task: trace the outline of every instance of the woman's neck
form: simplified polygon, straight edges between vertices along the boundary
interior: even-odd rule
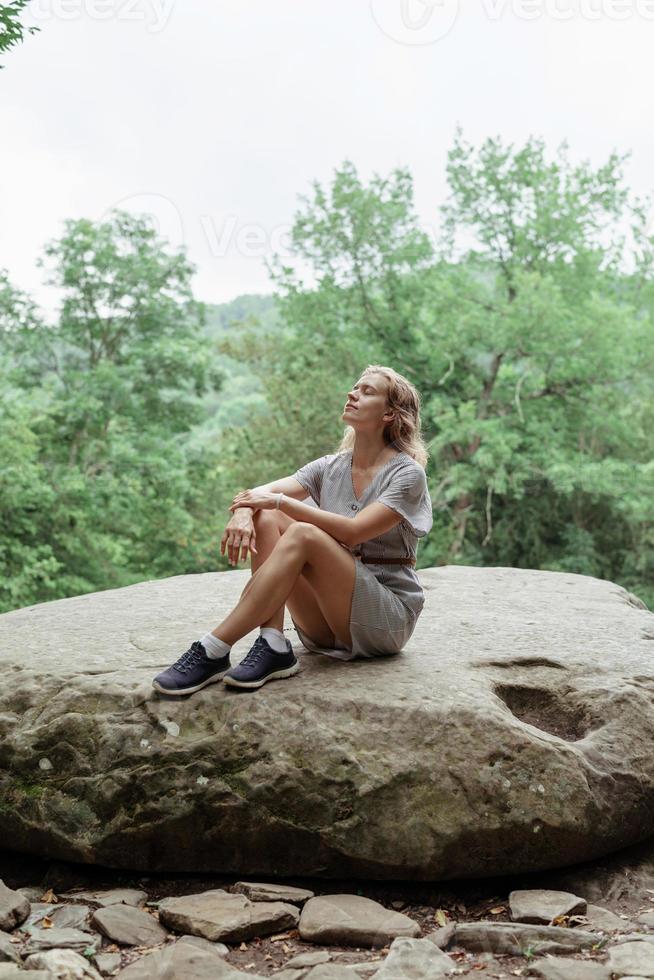
[[[397,450],[390,443],[368,442],[364,442],[360,438],[356,440],[352,450],[352,466],[357,470],[365,472],[373,469],[378,465],[382,464],[385,460],[397,454]]]

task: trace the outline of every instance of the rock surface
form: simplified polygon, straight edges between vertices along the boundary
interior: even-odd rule
[[[88,901],[96,905],[103,907],[121,904],[136,907],[141,906],[147,901],[147,893],[139,889],[123,888],[92,891],[81,890],[62,894],[59,898]]]
[[[221,957],[210,951],[195,947],[188,943],[177,942],[163,947],[143,956],[114,975],[119,980],[173,980],[244,980],[244,973],[235,969],[225,962]],[[248,972],[247,976],[254,980],[265,980],[261,975]]]
[[[535,962],[530,965],[530,972],[543,980],[611,980],[611,971],[605,964],[596,962],[585,962],[564,957],[553,957],[548,955],[541,960]]]
[[[0,963],[10,962],[18,963],[20,960],[20,956],[16,948],[16,944],[12,942],[9,936],[3,932],[0,932]]]
[[[68,949],[52,949],[47,951],[30,955],[25,961],[25,970],[49,970],[53,976],[61,980],[102,980],[101,975],[85,958],[75,951]]]
[[[654,753],[646,751],[654,724],[654,671],[651,665],[654,615],[622,588],[610,582],[575,574],[507,568],[448,566],[420,571],[427,601],[409,645],[398,657],[344,662],[304,652],[298,644],[302,671],[291,680],[268,685],[248,697],[217,684],[181,700],[158,695],[151,687],[152,676],[179,656],[199,631],[215,624],[219,610],[233,606],[249,577],[249,570],[182,576],[32,606],[0,616],[0,653],[4,681],[0,695],[0,787],[2,836],[20,851],[113,867],[147,870],[438,880],[558,868],[611,853],[654,834]],[[231,660],[237,663],[252,643],[255,631],[235,645]]]
[[[163,900],[159,905],[159,919],[162,924],[177,931],[201,937],[211,941],[239,942],[297,926],[300,911],[294,906],[279,902],[252,902],[243,895],[230,893],[220,889],[213,889],[201,893]]]
[[[101,938],[97,933],[87,933],[80,930],[68,928],[58,928],[40,929],[30,929],[28,941],[23,949],[24,956],[52,949],[70,949],[82,954],[87,949],[99,950]]]
[[[298,926],[301,939],[308,942],[363,947],[385,946],[398,936],[415,937],[420,934],[420,927],[406,915],[387,909],[380,904],[362,896],[342,894],[313,897],[303,907]]]
[[[426,980],[443,975],[456,968],[456,962],[433,943],[426,939],[399,937],[392,942],[388,955],[381,966],[373,975],[373,980],[400,980],[400,978],[410,978],[410,980]]]
[[[30,901],[21,893],[6,886],[4,881],[0,880],[0,929],[7,931],[11,931],[16,925],[20,925],[28,917],[30,910]]]
[[[511,918],[516,922],[543,924],[558,924],[553,922],[557,918],[575,913],[585,914],[587,906],[586,900],[570,893],[561,891],[542,889],[518,889],[510,892],[509,899]]]
[[[142,910],[119,904],[97,909],[92,916],[92,924],[114,942],[125,945],[144,946],[153,946],[166,941],[168,933],[153,916]]]
[[[555,926],[533,925],[521,923],[479,922],[457,924],[453,941],[456,945],[469,950],[480,950],[521,955],[526,948],[533,947],[541,956],[546,952],[561,952],[592,947],[598,940],[596,935],[588,931]]]
[[[620,977],[630,974],[634,976],[654,977],[654,945],[640,940],[636,940],[615,946],[609,952],[608,965],[612,973]]]
[[[314,896],[314,892],[309,890],[285,885],[254,882],[236,882],[232,889],[233,892],[244,894],[252,901],[280,901],[300,905]]]

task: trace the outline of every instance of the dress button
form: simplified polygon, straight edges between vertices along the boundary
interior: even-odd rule
[[[359,507],[355,504],[352,504],[351,507],[352,510],[357,510],[358,508]]]

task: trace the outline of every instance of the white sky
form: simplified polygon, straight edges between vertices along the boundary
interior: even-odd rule
[[[601,164],[613,149],[633,152],[625,173],[633,190],[644,195],[654,188],[654,142],[652,135],[654,0],[398,0],[33,0],[22,20],[42,28],[0,59],[0,264],[8,269],[14,284],[30,292],[50,317],[58,300],[35,263],[47,241],[61,234],[66,217],[102,218],[114,205],[152,214],[162,234],[175,244],[184,244],[198,271],[193,282],[198,299],[223,302],[243,292],[272,291],[261,255],[283,248],[299,195],[309,193],[314,178],[325,185],[345,158],[353,161],[363,179],[405,164],[413,173],[417,208],[424,226],[434,229],[446,191],[445,160],[458,122],[471,143],[494,135],[520,145],[531,134],[543,137],[552,151],[567,137],[573,157]]]

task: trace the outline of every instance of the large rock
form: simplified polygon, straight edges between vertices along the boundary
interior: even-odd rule
[[[295,906],[280,902],[251,902],[245,895],[229,893],[221,889],[213,889],[200,893],[163,899],[159,904],[159,921],[175,931],[201,937],[214,942],[223,940],[234,943],[295,927],[301,915]]]
[[[225,962],[221,957],[210,951],[198,948],[186,943],[178,942],[166,945],[142,956],[113,976],[120,980],[245,980],[245,976],[252,980],[265,980],[261,975],[237,970]]]
[[[304,906],[299,921],[299,934],[304,941],[313,943],[365,947],[385,946],[397,937],[416,938],[420,933],[420,926],[406,915],[386,908],[380,904],[363,896],[348,894],[334,894],[311,898]]]
[[[45,952],[32,954],[26,958],[25,965],[26,970],[49,970],[57,980],[102,980],[101,974],[80,954],[70,949],[51,949]]]
[[[10,931],[27,919],[30,911],[30,903],[28,899],[19,892],[7,887],[1,879],[0,881],[0,929]]]
[[[167,940],[168,933],[151,914],[141,909],[133,908],[123,904],[117,904],[98,909],[92,916],[92,924],[111,940],[116,943],[135,946],[154,946]]]
[[[575,928],[519,923],[480,921],[457,923],[452,944],[471,951],[479,951],[517,955],[523,955],[526,949],[531,947],[538,956],[548,953],[564,953],[572,950],[591,949],[598,941],[598,937],[590,931]]]
[[[378,970],[373,975],[372,980],[431,980],[456,969],[458,963],[427,939],[409,938],[396,938],[391,944],[389,954]]]
[[[605,855],[654,835],[654,615],[624,589],[608,581],[566,573],[453,566],[420,571],[428,601],[407,649],[397,657],[344,662],[299,651],[302,669],[297,676],[245,695],[217,684],[181,700],[156,694],[150,680],[235,604],[250,574],[245,570],[175,577],[29,607],[0,616],[0,659],[4,665],[0,705],[0,831],[16,850],[58,858],[134,869],[286,876],[298,875],[442,880],[559,868]],[[255,638],[255,631],[234,646],[232,661],[239,661]]]

